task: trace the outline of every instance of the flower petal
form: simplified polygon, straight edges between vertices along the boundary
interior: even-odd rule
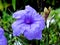
[[[40,30],[43,30],[45,27],[45,21],[43,20],[37,20],[35,23],[35,25],[39,25]]]
[[[18,10],[20,11],[15,11],[17,12],[13,13],[13,18],[19,19],[23,17],[26,13],[26,11],[24,10]]]
[[[23,20],[19,20],[15,21],[12,25],[13,33],[14,36],[20,36],[20,33],[21,35],[24,31],[24,27],[23,29],[24,23],[23,25]]]
[[[35,19],[33,20],[43,20],[44,22],[44,18],[38,13],[36,13],[33,18]]]
[[[36,39],[38,40],[42,38],[42,32],[41,34],[42,30],[38,30],[40,29],[38,27],[34,25],[34,27],[30,28],[32,29],[27,30],[24,32],[24,36],[29,40]]]
[[[7,40],[3,35],[1,39],[0,37],[0,45],[7,45]]]
[[[35,15],[35,13],[37,13],[35,9],[28,5],[24,7],[26,8],[25,9],[27,13],[27,15]]]
[[[32,11],[36,12],[35,9],[28,5],[24,7],[26,8],[25,9],[29,11],[31,11],[34,12]]]
[[[35,33],[35,38],[33,38],[38,40],[42,39],[42,31],[39,31]],[[39,29],[38,28],[38,30],[39,30]]]
[[[0,30],[0,36],[4,35],[4,31],[1,27]]]
[[[35,39],[34,38],[34,33],[26,31],[24,33],[24,37],[25,37],[29,40]]]

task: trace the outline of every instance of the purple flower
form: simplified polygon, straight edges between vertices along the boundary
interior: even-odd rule
[[[20,36],[22,34],[29,40],[35,39],[40,40],[42,37],[42,30],[43,30],[45,26],[45,22],[42,16],[40,15],[38,15],[40,14],[36,12],[35,9],[34,10],[31,6],[27,5],[25,8],[25,10],[21,10],[17,11],[13,14],[13,18],[17,19],[16,20],[12,25],[13,32],[13,36]]]
[[[4,35],[4,31],[1,27],[0,30],[0,45],[7,45],[7,40]]]

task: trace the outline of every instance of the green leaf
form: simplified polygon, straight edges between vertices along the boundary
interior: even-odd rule
[[[0,10],[3,11],[3,7],[4,8],[1,0],[0,1]]]
[[[16,10],[16,0],[12,0],[12,5],[14,10]]]

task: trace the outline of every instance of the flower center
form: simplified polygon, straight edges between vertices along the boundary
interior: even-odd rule
[[[32,24],[33,22],[33,18],[30,16],[26,16],[24,22],[27,24]]]
[[[27,24],[31,23],[30,20],[27,20],[26,22]]]

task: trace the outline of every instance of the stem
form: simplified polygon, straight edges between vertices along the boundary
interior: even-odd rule
[[[47,23],[46,26],[46,33],[47,31],[46,36],[46,45],[49,45],[49,37],[50,25],[51,21],[54,17],[55,16],[54,14],[50,20],[49,24],[49,28],[47,28]],[[48,29],[49,29],[49,30],[48,31]]]
[[[31,45],[40,45],[40,40],[32,40],[31,43]]]
[[[24,45],[28,45],[28,44],[21,40],[20,37],[17,37],[18,41],[22,42]]]
[[[47,28],[47,23],[46,25],[46,45],[49,45],[49,30]]]
[[[47,34],[46,37],[46,45],[49,45],[49,34]]]
[[[36,45],[36,40],[32,40],[31,43],[31,45]]]
[[[40,45],[40,40],[38,40],[38,45]]]
[[[36,45],[38,45],[38,40],[36,40]]]

